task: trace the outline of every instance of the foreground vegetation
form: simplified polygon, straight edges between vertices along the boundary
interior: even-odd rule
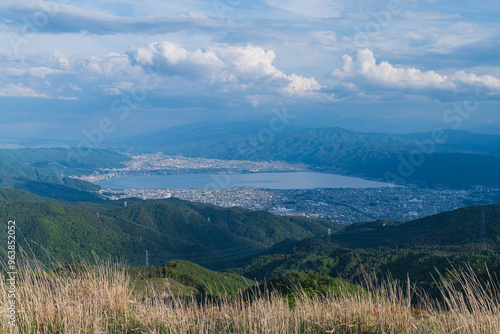
[[[98,266],[80,265],[76,271],[70,267],[56,271],[45,270],[39,265],[31,264],[27,270],[19,271],[17,290],[18,304],[16,326],[12,327],[3,319],[0,325],[1,333],[497,333],[500,326],[499,282],[490,277],[488,282],[481,282],[473,272],[452,273],[458,284],[450,284],[444,277],[440,278],[442,298],[438,301],[417,293],[408,282],[404,284],[389,279],[378,283],[356,288],[341,281],[322,281],[334,285],[333,289],[316,289],[317,293],[311,293],[311,282],[315,281],[311,275],[304,276],[309,286],[301,287],[300,275],[296,275],[294,290],[279,288],[273,289],[268,285],[248,289],[231,297],[217,298],[196,298],[196,296],[174,295],[164,290],[149,289],[148,294],[134,288],[134,281],[128,271],[110,264],[102,264]],[[9,299],[5,285],[0,290],[0,303],[6,306]],[[6,307],[1,307],[0,318],[7,319]],[[290,293],[294,294],[293,303],[290,302]],[[5,276],[0,281],[5,284]]]

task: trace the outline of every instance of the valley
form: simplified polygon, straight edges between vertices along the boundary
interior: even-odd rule
[[[191,0],[187,1],[65,0],[0,1],[0,160],[0,334],[202,334],[500,334],[500,12],[500,1],[377,1]]]
[[[223,207],[241,207],[253,210],[265,210],[279,215],[290,216],[300,216],[315,219],[326,219],[343,223],[350,223],[378,219],[386,219],[404,221],[423,217],[474,204],[492,204],[499,198],[500,189],[481,186],[463,189],[450,189],[442,186],[432,189],[415,185],[408,185],[400,187],[386,187],[365,181],[346,181],[347,185],[330,188],[323,184],[322,188],[302,189],[272,189],[272,182],[267,182],[270,186],[231,186],[231,181],[243,173],[263,173],[302,172],[313,171],[315,167],[302,164],[293,164],[280,161],[264,161],[228,160],[174,156],[169,156],[161,153],[132,156],[130,161],[124,163],[126,167],[110,169],[99,169],[88,175],[77,176],[77,179],[98,184],[103,180],[108,180],[106,189],[101,189],[99,193],[112,200],[134,197],[145,199],[179,198],[187,201],[207,203]],[[161,179],[160,175],[171,175],[175,186],[170,187]],[[174,179],[176,175],[185,177],[188,181],[183,183]],[[203,179],[197,182],[190,180],[203,175]],[[273,174],[268,174],[269,179],[274,181]],[[129,184],[121,179],[129,177]],[[198,188],[191,185],[198,183]],[[114,179],[118,181],[115,186]]]
[[[36,289],[35,299],[44,288],[28,275],[46,275],[47,282],[65,274],[76,283],[81,275],[95,275],[88,284],[100,284],[110,277],[123,283],[133,306],[158,300],[180,302],[187,301],[227,304],[253,293],[256,303],[265,300],[264,291],[271,290],[292,309],[296,303],[302,303],[301,294],[309,298],[327,293],[336,293],[334,301],[349,300],[354,292],[362,302],[371,293],[382,297],[384,288],[365,288],[386,282],[404,290],[399,284],[410,277],[416,296],[425,296],[441,302],[445,299],[444,287],[459,289],[465,284],[459,276],[469,271],[480,281],[489,281],[492,275],[500,275],[500,209],[497,188],[479,185],[462,189],[443,187],[426,187],[415,184],[389,187],[355,188],[274,189],[258,187],[205,187],[201,189],[170,188],[105,189],[99,186],[99,181],[109,181],[116,177],[152,177],[190,175],[207,175],[221,182],[236,175],[279,175],[283,173],[306,173],[316,170],[315,166],[277,161],[264,162],[171,156],[160,153],[133,155],[107,150],[93,150],[79,166],[66,164],[64,148],[4,152],[0,194],[0,221],[16,220],[16,233],[22,237],[17,243],[19,268],[40,268],[21,272],[32,285],[23,284],[21,289]],[[424,305],[428,311],[434,308],[424,300],[413,296],[407,305]],[[0,238],[7,238],[7,231],[0,229]],[[7,258],[6,250],[0,250],[0,258]],[[444,273],[439,283],[433,278]]]

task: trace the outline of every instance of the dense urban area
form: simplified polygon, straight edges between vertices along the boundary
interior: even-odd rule
[[[479,187],[474,189],[461,190],[441,189],[429,189],[412,186],[398,187],[356,189],[346,188],[335,189],[327,188],[282,190],[251,188],[245,187],[226,189],[102,189],[101,193],[111,199],[135,197],[145,199],[157,199],[174,197],[189,201],[207,203],[225,207],[238,206],[253,210],[265,210],[282,215],[293,215],[319,219],[325,219],[345,223],[383,219],[403,221],[419,218],[477,203],[489,203],[493,190]],[[307,165],[294,165],[283,162],[268,162],[238,161],[167,156],[161,153],[133,156],[125,168],[100,170],[91,175],[80,178],[92,182],[96,182],[110,178],[128,176],[194,173],[213,173],[224,174],[250,172],[307,171]]]
[[[158,175],[194,173],[239,173],[262,172],[291,172],[304,171],[308,170],[308,166],[303,164],[290,164],[285,162],[265,161],[228,160],[197,158],[191,158],[179,156],[169,156],[162,153],[146,154],[135,156],[131,156],[132,160],[126,163],[126,167],[119,169],[101,169],[88,176],[83,176],[78,178],[91,182],[96,182],[107,179],[116,177],[131,176]]]

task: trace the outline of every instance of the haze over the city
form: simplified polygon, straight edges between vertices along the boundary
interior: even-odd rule
[[[69,1],[26,1],[3,1],[0,5],[0,132],[2,137],[55,139],[80,141],[85,138],[81,131],[99,129],[105,119],[105,141],[157,130],[166,127],[198,122],[205,124],[258,120],[268,122],[273,115],[273,108],[284,107],[294,116],[292,123],[307,127],[335,126],[358,131],[398,133],[428,131],[439,127],[493,134],[500,134],[499,98],[500,84],[499,2],[441,1],[322,1],[243,0],[189,1]]]

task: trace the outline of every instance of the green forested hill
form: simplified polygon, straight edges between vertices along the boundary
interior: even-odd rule
[[[167,259],[178,258],[189,260],[212,267],[224,266],[241,257],[257,253],[269,246],[286,238],[303,238],[312,236],[311,230],[324,234],[328,228],[338,229],[340,224],[302,219],[287,218],[264,212],[255,212],[238,208],[232,209],[224,209],[210,205],[194,204],[178,200],[160,201],[137,201],[126,208],[108,204],[94,204],[75,206],[66,206],[55,203],[26,201],[26,193],[7,190],[15,193],[4,196],[24,201],[0,203],[0,221],[17,220],[17,234],[21,244],[27,249],[26,241],[38,258],[48,262],[46,251],[55,258],[65,261],[81,258],[92,261],[94,251],[99,257],[125,261],[134,266],[144,264],[146,249],[149,253],[151,264],[163,264]],[[6,230],[0,230],[0,237],[5,237]]]
[[[146,293],[148,292],[148,286],[153,286],[159,291],[172,292],[175,294],[188,294],[207,295],[219,297],[229,297],[233,296],[239,292],[244,291],[255,284],[253,281],[232,273],[226,273],[216,272],[200,266],[191,262],[176,260],[166,262],[162,265],[137,268],[133,268],[128,271],[130,273],[137,290]]]
[[[269,280],[276,277],[281,277],[296,271],[311,272],[336,278],[341,278],[356,283],[365,281],[367,277],[375,277],[382,278],[389,275],[403,283],[409,277],[413,283],[417,283],[420,288],[424,288],[433,293],[438,293],[433,277],[437,277],[439,272],[448,276],[448,271],[456,270],[460,272],[466,270],[469,266],[482,278],[486,279],[488,275],[486,267],[492,275],[500,276],[500,254],[498,248],[486,250],[460,250],[442,251],[423,248],[413,250],[409,249],[387,250],[338,248],[327,244],[327,240],[323,238],[323,242],[316,239],[316,252],[310,250],[310,239],[296,244],[296,251],[284,252],[283,251],[251,258],[244,262],[237,263],[235,267],[227,268],[232,272],[260,281]]]
[[[47,201],[43,198],[39,196],[37,196],[29,192],[20,190],[16,191],[9,189],[0,189],[0,203],[19,202],[43,202]]]
[[[460,208],[450,212],[446,212],[404,223],[397,223],[385,221],[381,221],[366,223],[358,223],[351,225],[331,237],[332,241],[346,247],[355,248],[362,248],[395,247],[404,248],[422,246],[461,246],[476,243],[495,243],[499,241],[500,233],[500,204]],[[480,231],[484,213],[484,232]]]
[[[408,275],[421,286],[436,292],[431,274],[455,269],[462,270],[469,265],[484,278],[487,266],[492,274],[500,275],[500,204],[468,207],[408,222],[380,221],[354,224],[346,227],[330,222],[278,216],[267,212],[246,210],[239,208],[222,208],[211,205],[187,202],[176,199],[153,201],[128,199],[129,206],[123,206],[125,200],[106,203],[81,203],[77,205],[61,205],[22,191],[2,190],[0,194],[0,221],[17,220],[16,238],[21,247],[47,264],[56,259],[64,263],[84,259],[93,262],[94,254],[103,259],[121,260],[131,266],[143,266],[147,250],[150,264],[160,266],[170,259],[187,260],[214,269],[227,269],[251,279],[265,280],[295,272],[308,271],[352,281],[363,280],[364,272],[381,276],[389,272],[397,279],[404,280]],[[160,284],[167,284],[167,280],[176,280],[180,284],[201,292],[200,284],[190,285],[185,282],[195,279],[182,274],[177,278],[164,274],[174,269],[156,267],[145,270]],[[188,263],[177,264],[183,273],[190,272]],[[0,238],[6,238],[6,229],[0,229]],[[325,237],[329,228],[334,231],[329,238]],[[316,237],[310,231],[316,231]]]
[[[329,237],[309,238],[299,241],[287,240],[275,245],[259,256],[251,257],[238,262],[230,270],[251,279],[263,280],[281,276],[297,271],[309,271],[333,277],[339,277],[355,282],[364,280],[366,274],[381,277],[388,273],[402,282],[409,276],[412,281],[434,293],[438,292],[432,276],[436,277],[438,270],[445,275],[448,270],[464,270],[469,266],[484,279],[488,276],[486,268],[494,275],[500,276],[500,204],[463,208],[404,223],[385,221],[353,224]],[[482,224],[483,211],[485,219]]]
[[[26,148],[22,149],[0,149],[0,174],[5,174],[17,177],[24,177],[35,178],[37,173],[44,172],[51,172],[47,174],[56,173],[52,171],[62,171],[66,169],[82,170],[100,168],[114,168],[123,167],[122,162],[129,160],[130,158],[122,154],[112,151],[94,148],[83,155],[78,155],[79,161],[76,163],[71,163],[69,157],[76,155],[72,150],[64,148]],[[14,170],[17,174],[13,174]]]
[[[257,245],[268,247],[286,238],[302,238],[302,236],[310,235],[313,230],[320,235],[326,233],[328,228],[339,229],[342,225],[331,222],[310,220],[305,218],[285,217],[275,215],[265,211],[252,211],[241,208],[223,208],[207,204],[193,203],[174,200],[172,201],[148,201],[123,208],[116,208],[106,211],[107,215],[132,221],[172,237],[204,244],[215,249],[220,248],[220,244],[226,244],[232,239],[227,233],[253,242]],[[241,240],[235,239],[232,246],[236,247]],[[216,239],[208,239],[209,235],[214,235]],[[212,233],[214,229],[219,233]]]
[[[100,149],[92,149],[84,156],[80,156],[78,163],[71,163],[70,149],[56,148],[36,148],[31,149],[0,149],[0,188],[5,188],[25,190],[35,194],[72,202],[81,201],[95,201],[101,198],[90,193],[101,188],[91,183],[68,177],[76,175],[89,174],[97,168],[116,168],[123,167],[122,162],[129,160],[129,157],[119,153]]]
[[[0,188],[9,189],[14,189],[28,192],[34,195],[50,198],[54,200],[66,202],[102,202],[104,199],[99,195],[94,192],[101,188],[88,182],[70,178],[63,178],[61,183],[55,182],[38,181],[25,178],[0,178]]]

